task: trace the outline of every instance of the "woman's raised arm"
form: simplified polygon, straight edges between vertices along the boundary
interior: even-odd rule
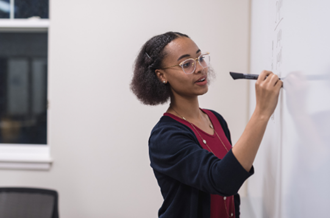
[[[238,141],[235,145],[232,150],[233,154],[246,171],[249,171],[251,168],[258,150],[264,134],[268,122],[276,107],[278,100],[279,93],[282,86],[282,81],[278,77],[270,71],[263,71],[259,76],[257,81],[255,85],[256,93],[256,107],[242,135]]]

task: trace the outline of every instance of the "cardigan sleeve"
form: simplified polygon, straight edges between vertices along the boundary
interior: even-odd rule
[[[200,146],[197,139],[192,131],[187,127],[175,121],[169,122],[170,117],[161,119],[168,121],[158,123],[153,130],[149,139],[149,152],[151,163],[151,167],[158,172],[166,175],[185,184],[211,194],[217,194],[225,196],[228,196],[236,194],[243,183],[249,176],[253,174],[253,168],[249,173],[242,167],[233,154],[231,150],[226,154],[224,158],[220,160],[214,155]]]

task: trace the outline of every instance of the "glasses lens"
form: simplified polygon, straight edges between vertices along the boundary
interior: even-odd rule
[[[203,68],[207,68],[210,64],[210,55],[208,54],[203,54],[205,55],[201,55],[199,58],[199,62],[200,64]]]
[[[190,74],[194,72],[195,68],[195,61],[191,59],[187,59],[189,60],[184,61],[181,66],[183,70],[186,74]]]

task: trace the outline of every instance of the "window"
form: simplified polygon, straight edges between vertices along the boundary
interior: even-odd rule
[[[0,18],[9,18],[16,19],[36,17],[48,19],[49,17],[49,1],[47,0],[0,0]]]
[[[49,169],[51,161],[47,133],[47,107],[48,103],[47,98],[47,66],[49,15],[49,4],[48,0],[0,0],[0,168],[18,168]]]

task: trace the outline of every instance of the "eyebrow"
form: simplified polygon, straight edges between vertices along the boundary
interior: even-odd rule
[[[181,59],[186,57],[190,57],[190,55],[189,54],[185,54],[185,55],[180,56],[177,61],[181,60]],[[198,49],[196,53],[197,54],[202,50]]]

